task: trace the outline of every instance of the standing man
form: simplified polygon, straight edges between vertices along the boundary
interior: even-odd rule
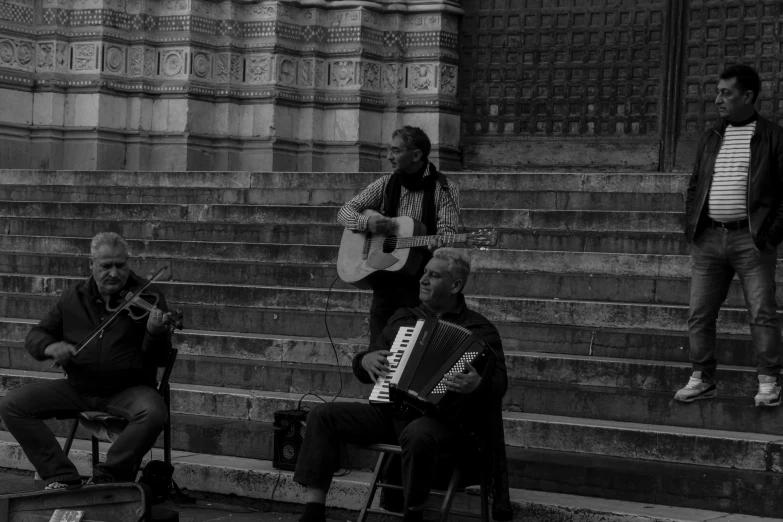
[[[715,358],[716,320],[735,273],[739,276],[749,316],[751,334],[758,360],[758,392],[755,398],[755,406],[778,406],[781,400],[780,361],[781,332],[776,311],[775,288],[776,248],[783,238],[783,211],[780,206],[783,193],[783,128],[759,115],[753,108],[762,84],[755,69],[745,65],[734,65],[725,69],[718,81],[716,103],[722,120],[701,138],[694,168],[687,191],[686,204],[686,236],[692,243],[692,274],[689,321],[690,353],[694,371],[687,385],[676,393],[675,399],[683,403],[714,397],[716,393],[715,374],[717,363]]]
[[[135,470],[162,430],[167,419],[167,408],[156,388],[156,369],[166,364],[171,346],[165,300],[161,294],[156,308],[138,322],[123,313],[94,340],[89,343],[77,354],[75,346],[110,314],[106,305],[118,306],[122,290],[135,290],[146,282],[130,271],[126,241],[114,232],[97,234],[91,241],[91,277],[65,290],[58,301],[26,337],[25,348],[37,361],[49,360],[61,364],[68,379],[45,379],[12,390],[0,399],[0,416],[49,489],[61,489],[83,485],[77,469],[63,451],[52,432],[44,423],[44,419],[74,417],[82,411],[100,411],[125,418],[129,423],[108,451],[106,462],[94,466],[92,483],[135,481]]]
[[[370,232],[374,234],[388,234],[394,232],[394,223],[390,218],[408,216],[424,223],[427,228],[427,235],[440,235],[457,232],[459,205],[458,188],[444,177],[428,159],[431,147],[430,139],[420,128],[405,126],[394,131],[387,156],[394,170],[393,174],[381,177],[344,205],[338,213],[337,220],[349,230]],[[416,306],[419,302],[419,279],[427,260],[426,258],[418,275],[410,276],[399,273],[378,271],[368,278],[374,292],[370,312],[370,347],[382,330],[389,319],[398,308]],[[360,213],[368,209],[380,212],[383,216],[364,216]],[[437,245],[433,243],[429,249],[433,250]]]

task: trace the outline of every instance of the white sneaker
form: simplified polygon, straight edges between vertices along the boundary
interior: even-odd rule
[[[759,385],[759,389],[757,394],[754,399],[756,407],[773,407],[781,405],[781,386],[777,383],[778,379],[776,376],[758,375]]]
[[[694,371],[685,387],[677,391],[674,398],[677,402],[689,403],[698,400],[715,397],[717,391],[716,384],[703,380],[701,371]]]

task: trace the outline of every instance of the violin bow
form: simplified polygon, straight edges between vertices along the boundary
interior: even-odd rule
[[[133,302],[133,296],[139,295],[166,272],[169,268],[169,265],[164,265],[154,273],[152,277],[120,307],[116,310],[95,329],[77,344],[76,353],[72,356],[75,358],[81,351],[88,344],[96,337],[100,335],[119,315],[123,311],[130,307]],[[59,364],[55,362],[52,368],[59,366]]]

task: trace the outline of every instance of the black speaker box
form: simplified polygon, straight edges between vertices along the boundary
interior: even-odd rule
[[[306,428],[306,421],[308,410],[282,410],[274,412],[274,418],[273,427],[274,431],[273,446],[273,458],[272,462],[275,469],[287,470],[291,471],[295,469],[296,464],[301,448]]]

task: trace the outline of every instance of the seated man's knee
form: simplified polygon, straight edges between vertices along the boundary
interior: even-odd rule
[[[401,432],[399,438],[400,446],[404,448],[410,448],[423,449],[430,448],[437,449],[438,439],[434,435],[430,424],[432,419],[420,418],[409,423]]]
[[[144,418],[145,423],[156,428],[162,429],[168,420],[168,411],[163,398],[156,394],[155,396],[144,401],[139,415]]]

